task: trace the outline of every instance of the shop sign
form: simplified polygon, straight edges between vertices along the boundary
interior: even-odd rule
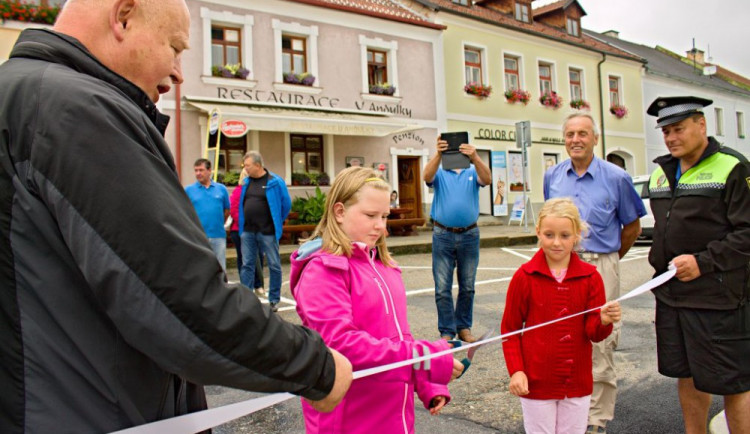
[[[226,120],[221,125],[222,134],[228,137],[240,137],[244,136],[247,132],[247,127],[245,123],[241,121],[237,120]]]

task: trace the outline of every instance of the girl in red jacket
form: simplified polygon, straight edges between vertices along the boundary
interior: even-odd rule
[[[521,398],[526,433],[584,433],[586,429],[593,380],[592,371],[592,342],[602,341],[611,333],[613,323],[621,319],[620,303],[615,302],[599,310],[510,337],[503,344],[505,360],[511,378],[509,388],[511,393]],[[516,272],[509,286],[501,327],[503,334],[601,306],[605,303],[605,293],[602,279],[594,266],[582,261],[573,250],[579,240],[584,226],[576,206],[569,198],[549,199],[541,209],[536,229],[540,250]]]

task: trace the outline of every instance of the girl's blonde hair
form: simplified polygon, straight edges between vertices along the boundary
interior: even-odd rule
[[[547,200],[544,204],[540,211],[536,226],[536,230],[539,231],[542,222],[544,218],[548,217],[567,218],[572,222],[574,232],[578,235],[579,241],[583,235],[588,229],[586,223],[581,219],[579,211],[572,199],[566,197],[564,198],[556,198]]]
[[[352,241],[344,232],[335,218],[334,205],[340,202],[346,207],[357,203],[362,188],[367,187],[372,188],[390,193],[391,187],[386,181],[378,177],[378,173],[371,168],[359,167],[350,167],[340,172],[336,177],[326,199],[325,209],[321,220],[318,224],[310,239],[318,237],[322,238],[322,249],[336,255],[345,255],[351,258],[352,248]],[[392,267],[395,263],[387,249],[385,238],[385,233],[375,243],[379,257],[382,263]]]

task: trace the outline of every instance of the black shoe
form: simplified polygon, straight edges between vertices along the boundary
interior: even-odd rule
[[[278,305],[277,301],[276,303],[271,302],[273,303],[270,303],[270,307],[272,312],[277,312],[278,310]]]

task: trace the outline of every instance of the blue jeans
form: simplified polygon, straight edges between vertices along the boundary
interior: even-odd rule
[[[433,276],[435,284],[435,295],[438,317],[438,329],[441,335],[454,336],[459,330],[471,328],[473,320],[474,287],[479,258],[479,228],[477,227],[460,234],[450,232],[438,227],[433,227],[432,259],[433,263]],[[459,288],[456,303],[454,308],[452,292],[454,267],[456,268]]]
[[[268,296],[269,303],[278,303],[280,299],[281,275],[281,268],[278,241],[274,235],[264,235],[259,232],[252,232],[244,231],[241,235],[241,243],[243,262],[240,277],[241,283],[251,289],[255,278],[256,259],[258,255],[265,255],[269,270],[270,278]]]
[[[223,270],[226,271],[226,238],[208,238],[211,248],[220,264]]]
[[[242,259],[242,252],[241,239],[238,231],[230,231],[230,236],[235,247],[237,255],[237,266],[238,274],[241,274],[243,264]],[[259,255],[256,260],[255,276],[253,288],[251,289],[264,288],[263,262],[259,251]]]

